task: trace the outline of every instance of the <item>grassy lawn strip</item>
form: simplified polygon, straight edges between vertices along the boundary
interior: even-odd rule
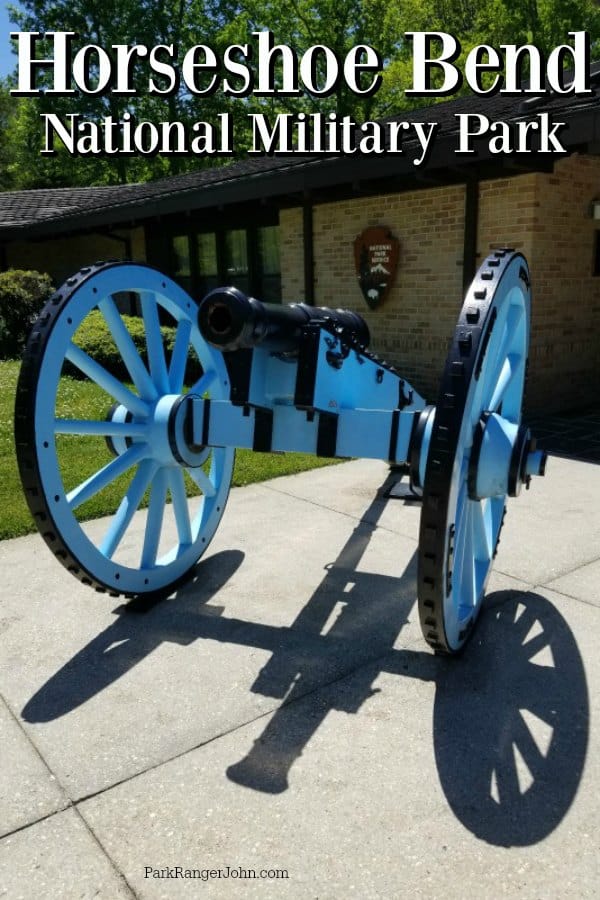
[[[13,433],[13,413],[16,384],[20,364],[15,361],[0,361],[0,539],[16,537],[35,531],[35,525],[24,500],[15,457]],[[232,485],[246,485],[282,475],[291,474],[327,465],[335,464],[338,460],[327,460],[304,454],[271,454],[240,450],[237,454]],[[102,439],[74,436],[59,436],[58,448],[65,478],[65,489],[69,490],[84,480],[111,458],[102,445]],[[59,391],[58,414],[72,418],[104,418],[110,404],[105,394],[93,384],[63,377]],[[107,488],[81,508],[82,518],[91,518],[113,513],[121,498],[124,486],[130,479],[125,476],[123,482]],[[188,493],[194,492],[190,481]]]

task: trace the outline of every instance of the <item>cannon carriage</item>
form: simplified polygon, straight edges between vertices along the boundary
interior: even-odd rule
[[[422,499],[418,562],[418,606],[424,637],[437,652],[460,652],[477,620],[503,522],[507,497],[516,497],[533,476],[544,474],[545,457],[521,419],[530,331],[530,278],[525,258],[512,250],[497,250],[485,260],[468,291],[458,319],[435,405],[429,404],[401,374],[370,351],[368,326],[356,312],[303,305],[267,305],[230,287],[213,290],[199,305],[175,282],[148,266],[119,261],[84,268],[53,295],[33,328],[25,353],[16,395],[15,428],[18,463],[25,495],[41,534],[59,561],[76,577],[98,590],[131,596],[168,592],[187,577],[208,546],[223,515],[232,477],[235,449],[300,451],[328,457],[381,459],[406,468],[412,488]],[[99,387],[108,398],[102,415],[70,419],[60,394],[64,373],[75,370]],[[89,316],[100,313],[128,376],[120,380],[78,345],[77,334]],[[86,437],[103,449],[88,478],[74,486],[60,461],[63,441]],[[117,509],[101,531],[84,523],[77,512],[108,487],[118,494]],[[145,353],[141,354],[119,312],[115,297],[125,292],[138,296],[145,333]],[[161,323],[168,320],[174,327],[173,345],[166,354]],[[129,529],[140,508],[146,508],[143,529]]]

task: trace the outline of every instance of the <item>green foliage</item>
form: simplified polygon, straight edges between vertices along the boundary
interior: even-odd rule
[[[56,155],[42,154],[45,139],[40,117],[42,109],[48,106],[48,102],[34,97],[12,98],[11,115],[5,130],[6,145],[10,150],[7,160],[6,170],[8,178],[8,187],[19,189],[52,188],[84,185],[108,183],[106,166],[95,156],[71,156],[60,141],[56,141]]]
[[[127,381],[130,376],[103,317],[99,311],[95,310],[88,314],[76,332],[74,342],[95,360],[118,378]],[[144,324],[142,319],[136,316],[122,315],[122,319],[133,340],[137,350],[146,365],[148,364]],[[168,325],[162,325],[161,330],[168,360],[172,351],[175,339],[176,328]],[[199,361],[191,350],[185,377],[188,382],[197,379],[201,373]],[[73,367],[68,367],[69,374],[80,377],[79,371]]]
[[[125,366],[104,319],[100,311],[92,311],[84,320],[75,334],[74,341],[80,347],[96,361],[119,379],[125,379],[129,377]],[[124,316],[123,319],[139,353],[143,354],[145,350],[144,329],[142,320],[129,316]],[[73,369],[73,374],[77,375],[79,370]]]
[[[600,49],[600,8],[596,0],[529,0],[516,4],[510,0],[424,0],[409,4],[418,10],[416,29],[441,30],[454,34],[461,42],[464,54],[476,44],[485,43],[498,47],[502,44],[523,45],[531,42],[547,55],[556,46],[571,41],[567,32],[585,30],[590,33],[595,53]]]
[[[40,157],[41,133],[39,114],[53,113],[63,116],[76,113],[89,120],[99,122],[108,115],[117,123],[127,111],[137,121],[148,120],[153,122],[176,121],[191,124],[197,120],[216,122],[218,113],[228,111],[239,117],[243,115],[244,104],[219,94],[196,98],[184,87],[169,96],[151,95],[148,90],[149,68],[143,60],[139,65],[132,64],[132,79],[137,89],[137,95],[93,94],[79,93],[62,97],[50,93],[15,104],[18,130],[11,139],[17,155],[12,171],[15,187],[133,183],[175,174],[204,165],[223,164],[220,160],[205,160],[197,157],[126,155],[71,158],[56,139],[56,156]],[[74,31],[72,55],[87,44],[102,46],[109,55],[114,55],[113,45],[142,44],[148,47],[174,44],[182,52],[197,43],[224,49],[238,14],[237,7],[224,0],[106,0],[101,4],[88,0],[24,0],[10,11],[20,30],[37,32]],[[51,56],[50,48],[41,40],[35,47],[40,58]],[[42,86],[52,74],[40,70],[37,85]],[[87,71],[92,81],[98,72],[92,59]],[[161,76],[153,76],[161,86]]]
[[[53,287],[49,276],[35,271],[11,270],[0,274],[0,359],[17,358],[24,347],[32,325],[42,308],[53,292]]]
[[[11,142],[7,140],[7,136],[13,114],[13,108],[7,84],[0,79],[0,190],[8,190],[12,185],[12,176],[10,170],[10,166],[13,156],[13,146]]]
[[[35,531],[36,527],[24,500],[16,463],[13,433],[13,410],[19,363],[14,361],[0,362],[0,540],[15,537]],[[267,454],[239,451],[236,456],[233,485],[242,485],[340,462],[301,454]],[[108,459],[106,447],[102,438],[97,439],[75,436],[60,436],[60,456],[67,489],[80,483],[92,472],[97,471],[102,459]],[[93,383],[63,378],[59,387],[57,414],[65,417],[86,418],[104,418],[110,404],[106,394]],[[110,514],[117,508],[123,493],[123,483],[113,483],[109,489],[101,492],[90,502],[85,505],[86,518]],[[195,489],[188,483],[190,493]]]
[[[97,122],[109,115],[118,122],[128,110],[136,120],[216,123],[218,113],[229,113],[234,123],[237,155],[243,155],[251,143],[249,112],[263,112],[272,117],[281,112],[332,112],[362,120],[398,114],[404,109],[426,106],[440,98],[414,98],[404,93],[412,84],[412,42],[404,37],[405,31],[446,31],[458,37],[463,48],[457,63],[460,67],[470,49],[479,44],[534,44],[547,54],[557,45],[569,42],[569,31],[587,30],[592,38],[592,57],[600,55],[600,3],[596,0],[528,0],[516,4],[511,0],[282,0],[244,0],[243,5],[231,0],[106,0],[101,4],[87,0],[23,0],[11,15],[23,31],[75,31],[73,53],[86,44],[98,44],[111,53],[112,44],[176,45],[182,54],[195,44],[208,44],[222,57],[226,46],[252,44],[252,31],[272,30],[276,42],[292,47],[299,55],[315,44],[326,44],[342,62],[350,47],[363,43],[374,47],[383,59],[381,88],[370,97],[356,96],[342,82],[331,96],[227,97],[221,91],[197,97],[184,86],[170,96],[148,94],[148,68],[143,60],[132,65],[138,96],[104,94],[8,98],[0,92],[0,187],[34,187],[126,183],[151,180],[204,166],[225,164],[222,159],[171,156],[92,156],[72,158],[56,140],[56,156],[41,156],[40,113],[51,112],[63,115],[74,113]],[[48,55],[42,41],[36,47],[40,57]],[[41,83],[50,73],[40,72]]]

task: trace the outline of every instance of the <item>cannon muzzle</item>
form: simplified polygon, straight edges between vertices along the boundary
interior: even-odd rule
[[[303,328],[310,324],[327,324],[342,332],[342,337],[351,338],[366,348],[370,339],[369,329],[363,318],[353,311],[310,306],[303,303],[284,305],[263,303],[233,287],[213,289],[201,302],[198,315],[199,328],[204,338],[223,352],[259,346],[275,352],[291,352],[298,348]]]

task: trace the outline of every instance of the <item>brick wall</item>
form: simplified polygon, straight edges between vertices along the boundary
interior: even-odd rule
[[[395,364],[423,395],[435,401],[441,372],[462,300],[462,269],[465,189],[460,185],[317,205],[314,209],[315,303],[356,309],[367,319],[372,335],[372,348],[382,357]],[[483,182],[480,186],[477,248],[480,260],[494,247],[511,245],[526,254],[532,271],[533,307],[528,410],[538,412],[585,407],[600,397],[600,277],[592,274],[595,232],[600,226],[589,217],[590,200],[600,197],[600,157],[573,156],[556,162],[554,174],[529,174]],[[124,245],[107,237],[91,235],[46,241],[14,243],[7,247],[7,266],[48,271],[57,285],[81,265],[97,259],[125,256]],[[395,283],[384,305],[372,312],[365,303],[355,275],[353,252],[354,238],[370,225],[386,225],[400,241],[400,259]],[[301,207],[280,211],[283,300],[290,302],[304,299],[303,229]],[[146,254],[142,227],[121,232],[132,239],[132,258],[143,260]]]
[[[600,389],[600,278],[592,275],[594,232],[599,226],[589,216],[590,200],[600,196],[600,158],[575,156],[556,162],[554,174],[527,175],[483,183],[480,188],[478,250],[482,259],[493,247],[508,245],[520,250],[528,258],[532,279],[532,324],[527,409],[538,412],[582,408],[597,400]]]
[[[304,281],[303,221],[302,208],[297,208],[280,210],[280,248],[281,260],[282,294],[283,302],[299,302],[305,300]]]
[[[348,307],[361,313],[368,322],[372,337],[371,346],[381,357],[394,364],[419,392],[430,398],[436,398],[440,372],[461,304],[464,209],[464,188],[460,186],[351,200],[315,206],[314,213],[315,301],[319,305]],[[360,290],[354,268],[353,245],[354,238],[370,225],[386,225],[400,241],[400,256],[396,280],[385,303],[375,311],[369,309]],[[287,211],[281,217],[284,299],[294,299],[291,288],[302,283],[302,223]],[[288,260],[291,267],[289,274],[285,267]],[[292,224],[293,236],[287,230]]]
[[[359,311],[369,323],[374,351],[397,366],[422,394],[435,401],[441,372],[462,300],[462,268],[465,192],[461,185],[318,205],[314,209],[315,303],[324,305],[345,306]],[[574,156],[557,162],[553,175],[530,174],[484,182],[480,185],[477,246],[479,262],[495,247],[512,246],[527,256],[532,274],[533,298],[530,368],[527,409],[532,412],[565,410],[588,405],[600,397],[600,277],[592,274],[594,232],[600,225],[589,217],[590,200],[600,197],[600,158]],[[387,225],[401,243],[400,260],[395,284],[383,306],[372,312],[366,305],[356,279],[353,255],[353,239],[369,225]],[[281,211],[283,299],[287,301],[303,299],[303,246],[301,209]]]
[[[533,229],[533,250],[530,261],[533,277],[533,316],[529,402],[532,408],[553,410],[582,408],[600,399],[600,276],[593,276],[594,237],[600,223],[590,218],[590,200],[600,197],[600,158],[573,156],[558,162],[552,175],[538,175]]]

